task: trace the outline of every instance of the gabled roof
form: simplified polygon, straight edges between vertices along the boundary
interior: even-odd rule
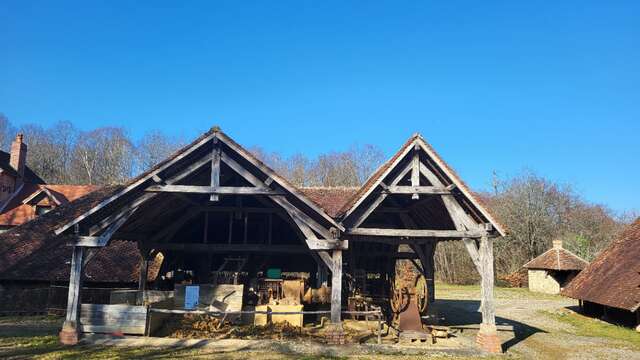
[[[35,209],[33,205],[47,206],[64,204],[75,200],[97,189],[99,186],[89,185],[47,185],[41,184],[25,183],[17,194],[14,195],[3,208],[0,214],[0,226],[15,226],[20,225],[36,217]],[[38,195],[47,195],[41,199]]]
[[[523,267],[530,269],[553,270],[561,271],[578,270],[584,269],[589,263],[567,250],[563,248],[554,247],[554,248],[548,250],[539,256],[526,263]]]
[[[635,222],[627,227],[618,239],[613,242],[562,290],[561,294],[573,298],[636,312],[640,307],[640,217]]]
[[[185,158],[215,138],[223,143],[241,156],[241,157],[279,185],[317,214],[324,219],[332,226],[343,231],[344,228],[315,203],[309,199],[298,189],[258,159],[250,152],[245,149],[225,134],[216,125],[189,144],[180,149],[166,159],[150,169],[126,183],[121,190],[114,194],[104,198],[93,207],[79,216],[67,222],[61,224],[55,231],[56,234],[60,234],[86,217],[96,212],[105,207],[114,201],[138,188],[146,182],[151,181],[156,176],[180,160]]]
[[[408,154],[414,146],[418,146],[424,152],[441,174],[449,182],[444,185],[449,185],[454,184],[460,192],[460,195],[466,199],[466,203],[470,206],[472,210],[482,215],[484,221],[491,223],[501,236],[506,236],[506,229],[497,219],[474,193],[449,165],[445,162],[425,139],[420,134],[416,133],[408,139],[402,147],[386,162],[381,165],[370,177],[365,183],[343,206],[337,214],[337,217],[343,219],[349,216],[385,178],[390,172],[396,168],[399,164]]]
[[[10,164],[10,154],[4,151],[0,151],[0,169],[5,172],[15,177],[19,176],[16,171]],[[43,184],[46,182],[41,178],[27,166],[25,166],[24,173],[25,176],[24,181],[30,183]]]

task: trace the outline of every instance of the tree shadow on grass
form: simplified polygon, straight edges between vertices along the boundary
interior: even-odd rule
[[[477,325],[482,322],[482,315],[479,311],[480,301],[476,300],[436,300],[436,305],[440,314],[444,316],[444,325],[450,326]],[[536,333],[546,333],[546,331],[512,319],[503,317],[496,316],[496,325],[500,327],[502,325],[512,326],[514,336],[510,339],[502,344],[503,351],[505,351]]]

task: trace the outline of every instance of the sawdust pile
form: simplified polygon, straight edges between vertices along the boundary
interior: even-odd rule
[[[189,339],[207,338],[214,339],[275,339],[279,340],[292,339],[307,339],[322,340],[322,337],[311,333],[305,329],[293,326],[287,323],[271,323],[265,326],[247,325],[237,325],[226,322],[222,323],[220,318],[208,315],[202,315],[188,314],[181,317],[174,317],[165,323],[165,332],[168,336],[176,338]]]

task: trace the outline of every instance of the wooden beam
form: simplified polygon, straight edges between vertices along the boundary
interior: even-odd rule
[[[318,254],[320,258],[331,272],[333,272],[333,265],[334,267],[332,256],[326,251],[317,251],[317,255]]]
[[[344,227],[331,217],[315,203],[302,194],[301,194],[299,190],[291,185],[277,174],[262,163],[253,156],[244,156],[243,158],[269,177],[264,181],[269,181],[270,178],[278,183],[283,188],[291,193],[300,201],[313,210],[322,217],[334,227],[341,231],[344,231]],[[234,142],[229,140],[222,132],[219,136],[220,140],[225,142],[226,145],[237,153],[242,155],[248,153]]]
[[[81,298],[83,262],[84,248],[82,247],[74,247],[72,256],[68,292],[67,308],[65,321],[63,327],[63,331],[79,331],[79,310]]]
[[[148,192],[162,192],[179,193],[202,194],[217,194],[240,195],[277,195],[283,193],[268,188],[248,187],[215,187],[207,186],[185,185],[153,185],[144,190]]]
[[[391,194],[432,194],[436,195],[449,194],[451,193],[443,187],[431,186],[388,186],[385,191]]]
[[[188,252],[210,252],[214,253],[235,252],[253,252],[276,253],[309,253],[310,251],[305,245],[277,245],[255,244],[238,244],[198,243],[171,243],[159,242],[145,244],[146,247],[158,250],[183,251]]]
[[[282,207],[290,216],[300,219],[325,238],[331,238],[330,231],[318,223],[309,216],[301,211],[290,203],[283,195],[276,195],[269,198]],[[251,184],[257,187],[267,187],[264,183],[254,175],[248,171],[225,153],[226,152],[221,152],[221,160]],[[338,229],[343,229],[343,227],[339,225]]]
[[[419,180],[420,178],[419,166],[420,162],[419,158],[418,147],[416,143],[414,146],[414,152],[412,160],[411,183],[411,188],[417,188],[421,185]],[[412,197],[413,201],[419,199],[419,192],[413,192]]]
[[[379,185],[382,189],[378,196],[356,219],[352,221],[352,225],[351,227],[355,228],[359,226],[370,216],[372,212],[378,208],[381,203],[385,200],[390,192],[388,191],[389,187],[385,183],[381,181]],[[391,180],[391,186],[396,186],[412,168],[412,164],[408,164],[396,177]]]
[[[218,188],[220,185],[220,148],[215,138],[214,141],[214,147],[212,157],[211,167],[212,167],[211,173],[211,177],[210,186],[213,188]],[[219,201],[219,195],[215,193],[211,193],[210,197],[210,201]]]
[[[80,236],[76,235],[71,237],[74,241],[68,244],[70,245],[82,247],[102,247],[107,246],[112,237],[115,233],[129,218],[138,208],[129,209],[119,218],[105,230],[103,234],[99,236]]]
[[[373,236],[404,237],[438,238],[480,238],[485,232],[479,231],[438,230],[408,229],[394,229],[372,228],[356,228],[354,229],[348,229],[346,233],[350,235]]]
[[[479,251],[476,244],[476,241],[473,239],[464,238],[463,241],[466,248],[479,274],[482,270],[481,266]]]
[[[260,213],[271,214],[277,212],[277,210],[273,208],[250,207],[236,206],[203,206],[199,209],[204,212],[225,213],[229,212],[236,213],[234,212],[249,213]]]
[[[480,261],[482,272],[481,271],[482,307],[482,325],[488,328],[488,330],[495,328],[495,308],[493,291],[494,286],[493,243],[493,239],[484,234],[480,241]]]
[[[338,325],[341,321],[342,299],[342,250],[333,250],[332,253],[333,264],[332,275],[331,298],[331,322]]]
[[[54,230],[55,235],[59,235],[72,226],[98,211],[123,195],[136,188],[155,176],[158,176],[161,172],[165,170],[198,149],[216,136],[215,133],[207,136],[169,161],[163,164],[151,172],[147,175],[142,177],[122,190],[97,204],[88,211],[61,226]],[[178,175],[174,175],[171,180],[167,180],[167,183],[177,182],[181,179]],[[205,164],[210,160],[211,153],[204,157],[207,158]],[[190,165],[187,169],[191,168],[200,162],[197,162]],[[180,175],[184,174],[183,170]]]
[[[313,239],[306,239],[306,242],[310,250],[328,250],[339,249],[344,250],[348,249],[348,240],[320,239],[315,238]]]

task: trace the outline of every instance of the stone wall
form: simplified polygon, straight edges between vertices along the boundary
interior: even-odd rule
[[[530,269],[528,272],[528,282],[530,291],[545,293],[550,294],[559,294],[561,286],[559,282],[546,270],[537,270]]]

